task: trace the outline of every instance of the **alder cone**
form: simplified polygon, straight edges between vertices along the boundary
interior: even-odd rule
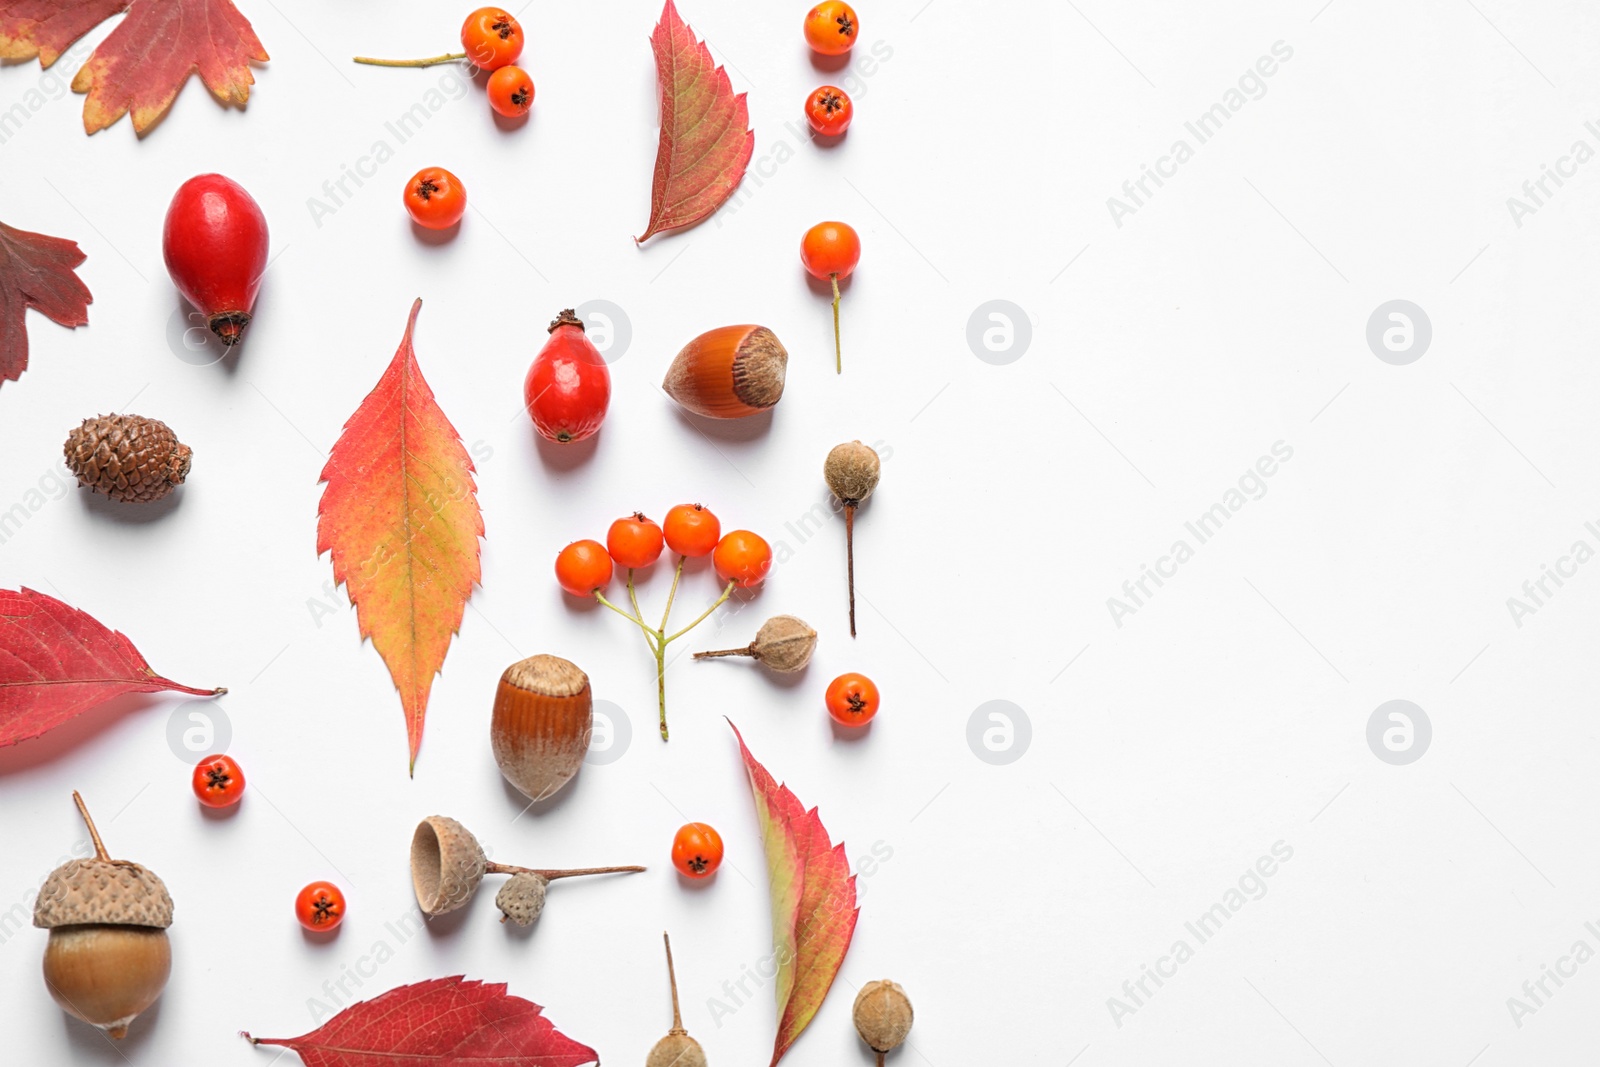
[[[65,462],[76,475],[80,485],[122,502],[142,503],[160,500],[185,481],[191,467],[192,450],[180,442],[165,422],[134,415],[110,415],[85,419],[81,426],[71,432],[64,445]]]

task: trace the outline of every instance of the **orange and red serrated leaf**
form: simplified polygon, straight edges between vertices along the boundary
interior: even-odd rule
[[[504,983],[487,984],[454,976],[405,985],[344,1009],[318,1029],[294,1039],[256,1038],[243,1034],[253,1044],[287,1047],[299,1054],[306,1067],[420,1067],[431,1064],[448,1067],[477,1063],[497,1067],[576,1067],[599,1063],[597,1051],[561,1034],[533,1002],[508,994]]]
[[[225,689],[204,690],[185,686],[156,674],[127,637],[104,626],[92,617],[45,594],[24,587],[18,591],[0,590],[0,748],[36,737],[67,722],[92,707],[124,694],[169,691],[204,697],[225,694]]]
[[[851,942],[859,913],[854,875],[850,871],[842,843],[833,846],[815,808],[806,809],[790,789],[780,783],[753,757],[737,728],[733,727],[754,797],[771,883],[774,949],[779,966],[775,985],[779,1019],[771,1064],[775,1066],[818,1012],[838,973]]]
[[[72,328],[88,324],[87,307],[93,296],[74,271],[87,258],[73,241],[19,230],[0,224],[0,384],[19,378],[28,366],[29,347],[25,319],[30,306],[60,325]]]
[[[652,35],[660,92],[660,138],[652,188],[652,207],[647,229],[636,241],[641,243],[659,232],[691,226],[714,213],[737,189],[753,156],[754,142],[745,94],[734,94],[726,71],[716,65],[708,49],[680,17],[672,0],[666,0],[662,16]]]
[[[220,103],[243,107],[254,83],[251,62],[265,63],[270,59],[248,20],[230,0],[0,0],[0,59],[19,60],[38,56],[43,67],[50,67],[71,44],[106,19],[126,10],[127,14],[78,71],[72,83],[73,91],[87,94],[82,117],[87,134],[111,126],[131,110],[135,131],[142,135],[163,116],[190,75],[196,72]]]
[[[414,770],[433,680],[462,621],[472,588],[481,579],[479,539],[484,533],[472,461],[424,379],[413,348],[413,334],[422,302],[413,305],[402,343],[382,378],[345,426],[320,476],[327,486],[319,505],[318,552],[331,552],[336,582],[344,584],[357,612],[362,638],[370,637],[389,670],[406,716],[411,766]]]

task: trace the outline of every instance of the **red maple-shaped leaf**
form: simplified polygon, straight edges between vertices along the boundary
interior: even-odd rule
[[[87,258],[73,241],[15,229],[0,223],[0,384],[18,378],[27,369],[29,349],[26,328],[26,311],[30,306],[60,325],[72,328],[87,324],[87,307],[93,296],[74,271]]]
[[[104,626],[90,616],[47,595],[25,588],[18,591],[0,590],[0,748],[31,739],[65,723],[87,709],[123,694],[170,691],[199,696],[222,695],[227,689],[202,690],[178,684],[155,673],[127,637]]]
[[[454,976],[398,987],[371,1000],[353,1004],[318,1029],[294,1039],[259,1039],[243,1034],[253,1044],[281,1046],[294,1050],[308,1067],[471,1067],[576,1067],[600,1062],[596,1051],[559,1033],[534,1002],[506,994],[504,983],[487,984]]]
[[[414,770],[433,680],[462,621],[471,589],[481,579],[479,539],[484,533],[470,457],[424,379],[412,343],[421,299],[413,305],[402,343],[380,381],[347,423],[320,476],[327,485],[319,506],[318,553],[331,552],[336,582],[344,584],[357,611],[362,638],[370,637],[389,670],[406,715],[411,765]]]
[[[254,83],[250,62],[267,62],[269,57],[250,24],[230,0],[0,0],[0,58],[25,59],[37,55],[46,68],[74,41],[107,18],[126,9],[127,16],[97,48],[72,81],[73,91],[87,94],[83,115],[85,131],[92,134],[113,124],[131,111],[136,132],[142,134],[161,118],[191,74],[198,71],[207,87],[224,104],[244,106]]]
[[[651,213],[646,232],[635,240],[641,243],[659,232],[691,226],[714,213],[737,189],[751,160],[754,146],[745,94],[734,94],[726,70],[717,66],[705,44],[696,40],[693,31],[680,17],[672,0],[666,0],[662,16],[651,37],[660,88],[660,138],[653,182]]]
[[[775,989],[780,1019],[771,1064],[775,1066],[818,1012],[837,975],[852,939],[859,913],[854,875],[850,871],[843,844],[833,845],[815,807],[808,810],[786,786],[781,784],[755,759],[734,727],[754,798],[766,856],[771,887],[774,953],[778,961]]]

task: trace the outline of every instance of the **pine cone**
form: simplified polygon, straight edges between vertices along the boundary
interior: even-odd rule
[[[76,474],[80,485],[122,502],[141,503],[160,500],[186,479],[191,467],[192,453],[162,421],[132,415],[112,415],[87,419],[70,434],[63,449],[68,467]]]

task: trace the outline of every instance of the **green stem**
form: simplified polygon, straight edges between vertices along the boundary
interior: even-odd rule
[[[680,554],[664,612],[659,632],[664,640],[666,628],[687,557]]]
[[[659,718],[660,736],[665,743],[669,738],[665,700],[665,642],[653,642],[653,648],[657,669]]]
[[[830,274],[830,279],[832,284],[833,298],[832,304],[836,343],[836,374],[842,374],[842,351],[840,339],[840,292],[838,282],[838,273]]]
[[[734,581],[729,581],[718,599],[691,623],[666,638],[663,645],[679,638],[694,628],[706,619],[719,607],[728,600],[735,586]]]
[[[354,57],[354,62],[361,64],[388,67],[419,68],[467,59],[466,53],[447,53],[427,58],[411,60],[392,60],[367,57]]]
[[[656,637],[655,633],[640,619],[609,601],[600,591],[596,590],[593,595],[599,603],[639,626],[644,633],[653,643]]]

